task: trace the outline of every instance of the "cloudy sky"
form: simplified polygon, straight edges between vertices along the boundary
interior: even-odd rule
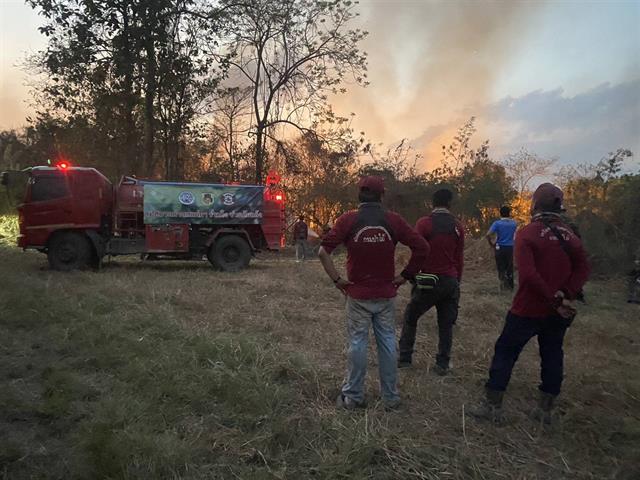
[[[496,159],[523,147],[540,155],[558,157],[561,163],[597,162],[606,153],[619,147],[631,148],[640,158],[640,0],[576,1],[497,1],[361,0],[359,24],[370,33],[363,47],[369,54],[370,87],[350,88],[347,94],[334,100],[337,111],[344,114],[357,113],[353,124],[373,141],[388,144],[407,138],[425,155],[424,169],[437,164],[440,147],[464,121],[473,115],[477,117],[477,142],[489,138]],[[20,0],[0,0],[0,128],[20,127],[29,111],[28,76],[18,67],[26,54],[43,47],[44,41],[37,31],[40,19]]]

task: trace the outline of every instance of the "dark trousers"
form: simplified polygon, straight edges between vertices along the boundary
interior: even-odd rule
[[[411,299],[404,313],[404,323],[399,344],[399,357],[401,361],[410,361],[414,348],[418,318],[435,305],[437,312],[437,318],[439,337],[438,353],[436,359],[437,364],[444,367],[448,367],[451,352],[453,331],[453,326],[457,320],[459,297],[459,283],[456,278],[440,276],[438,283],[433,290],[423,290],[414,286],[411,295]]]
[[[630,278],[628,286],[629,293],[628,300],[629,303],[640,303],[640,271],[633,271]]]
[[[495,259],[500,281],[503,288],[512,289],[514,288],[513,268],[513,246],[500,246],[498,250],[495,253]]]
[[[541,363],[541,382],[539,389],[544,392],[554,395],[559,395],[563,378],[563,341],[567,326],[566,320],[557,315],[541,318],[531,318],[518,316],[508,312],[502,332],[495,345],[495,352],[491,364],[488,381],[486,385],[490,390],[505,391],[508,385],[513,368],[523,348],[533,336],[537,336],[538,340]]]

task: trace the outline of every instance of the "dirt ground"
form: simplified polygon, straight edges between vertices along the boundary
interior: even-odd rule
[[[501,427],[480,423],[465,416],[465,410],[480,397],[494,345],[511,297],[500,293],[489,251],[480,243],[468,247],[467,269],[463,278],[459,320],[454,331],[453,372],[445,378],[431,374],[438,342],[434,311],[420,320],[413,368],[400,372],[401,410],[386,413],[379,402],[375,348],[372,340],[367,385],[368,409],[351,413],[336,411],[334,401],[345,370],[344,299],[325,276],[317,259],[296,264],[291,252],[259,255],[248,270],[235,274],[216,272],[205,262],[143,262],[116,258],[99,272],[57,273],[47,269],[45,256],[0,246],[0,470],[6,478],[228,478],[605,479],[640,479],[640,306],[626,304],[624,278],[597,279],[586,286],[587,301],[567,335],[565,346],[566,377],[559,403],[559,420],[545,429],[527,416],[536,399],[539,370],[536,341],[530,342],[517,363],[505,402],[508,423]],[[397,301],[398,330],[410,288],[403,286]]]

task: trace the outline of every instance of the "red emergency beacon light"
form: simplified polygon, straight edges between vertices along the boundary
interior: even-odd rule
[[[69,162],[65,161],[60,161],[56,163],[56,167],[61,170],[67,170],[70,166]]]
[[[280,230],[278,233],[280,241],[280,247],[283,248],[286,243],[285,233],[286,234],[285,196],[284,192],[279,187],[281,180],[281,175],[274,170],[269,171],[265,180],[266,189],[265,190],[264,197],[267,202],[271,202],[272,207],[269,209],[274,217],[278,218],[278,222],[281,226]]]
[[[265,182],[267,187],[271,187],[279,184],[281,179],[281,177],[279,173],[273,170],[270,170],[267,175],[266,182]]]

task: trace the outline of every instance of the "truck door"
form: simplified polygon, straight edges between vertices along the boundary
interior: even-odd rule
[[[56,171],[40,172],[31,175],[27,196],[27,201],[22,205],[21,212],[24,223],[24,232],[26,236],[26,244],[34,246],[44,246],[48,240],[49,234],[56,230],[74,227],[71,190],[70,189],[67,174]]]

